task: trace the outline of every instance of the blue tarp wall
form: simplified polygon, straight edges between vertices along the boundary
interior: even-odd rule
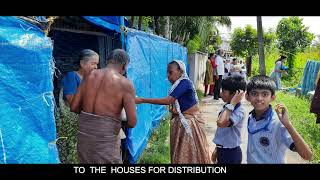
[[[170,82],[167,79],[167,64],[174,59],[183,60],[187,65],[187,49],[179,44],[170,41],[164,38],[133,29],[129,29],[126,38],[126,50],[130,58],[130,62],[128,68],[128,78],[133,81],[137,96],[142,97],[146,97],[157,98],[166,97],[171,86]],[[168,111],[164,105],[158,105],[142,104],[137,106],[137,114],[138,120],[135,128],[127,130],[127,146],[129,150],[129,157],[130,163],[135,163],[138,159],[145,148],[152,131],[159,125],[160,121]]]
[[[305,66],[304,71],[304,72],[302,80],[301,91],[302,89],[302,94],[305,95],[310,91],[311,91],[315,90],[316,86],[316,81],[315,83],[320,67],[320,62],[318,61],[308,60]]]
[[[53,85],[52,42],[39,28],[27,22],[15,17],[0,17],[0,163],[21,164],[39,163],[52,164],[59,163],[58,152],[55,144],[56,136],[56,132],[54,116],[54,108]]]

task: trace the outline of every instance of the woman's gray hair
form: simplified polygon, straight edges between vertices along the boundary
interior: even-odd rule
[[[114,50],[110,53],[110,54],[107,59],[107,64],[117,64],[124,65],[128,64],[130,60],[128,54],[122,49],[116,49]]]
[[[85,49],[81,51],[79,57],[79,61],[84,61],[86,64],[90,59],[91,58],[94,56],[97,56],[99,59],[99,55],[94,51],[90,49]]]

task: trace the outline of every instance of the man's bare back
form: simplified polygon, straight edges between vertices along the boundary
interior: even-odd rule
[[[135,92],[132,83],[115,70],[109,67],[97,70],[93,70],[87,77],[85,77],[79,88],[71,107],[72,111],[77,112],[83,111],[89,113],[102,116],[108,116],[113,117],[120,120],[121,112],[123,108],[125,109],[128,122],[128,127],[134,127],[136,123],[135,95]]]

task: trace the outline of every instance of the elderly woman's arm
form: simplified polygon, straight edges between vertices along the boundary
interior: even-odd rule
[[[136,97],[135,101],[137,103],[135,104],[147,103],[152,104],[165,105],[169,105],[174,103],[176,99],[171,96],[168,96],[164,98],[142,98]]]

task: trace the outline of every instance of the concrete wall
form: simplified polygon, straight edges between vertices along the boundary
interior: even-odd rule
[[[203,84],[205,75],[206,65],[206,61],[208,57],[207,53],[197,52],[196,53],[190,54],[188,55],[189,67],[189,74],[190,78],[194,84],[197,89],[204,89],[204,85]]]

